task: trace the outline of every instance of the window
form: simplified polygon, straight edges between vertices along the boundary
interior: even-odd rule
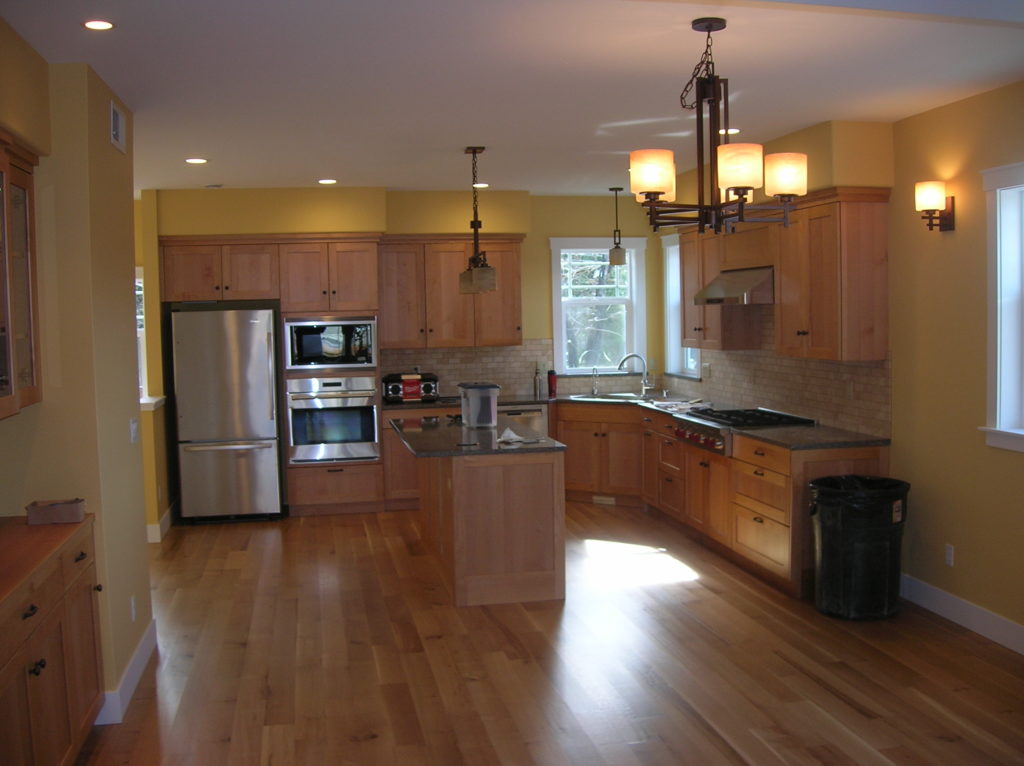
[[[144,292],[143,271],[142,267],[136,267],[135,290],[136,323],[137,341],[138,375],[139,396],[143,397],[147,394],[146,347],[144,308]]]
[[[987,432],[987,443],[991,446],[1024,452],[1024,162],[982,172],[988,205],[989,245],[989,370],[988,425],[982,429]]]
[[[695,348],[682,348],[681,343],[681,276],[679,256],[679,238],[677,234],[662,236],[662,247],[664,255],[664,327],[666,372],[696,379],[700,379],[700,350]]]
[[[608,265],[608,250],[613,242],[607,238],[551,238],[553,273],[553,293],[554,352],[556,371],[562,374],[589,373],[594,367],[603,372],[615,370],[621,358],[631,352],[644,353],[646,340],[644,304],[644,274],[645,238],[624,238],[621,243],[627,252],[625,266]]]

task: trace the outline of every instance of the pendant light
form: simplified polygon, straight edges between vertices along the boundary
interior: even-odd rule
[[[663,226],[698,225],[700,232],[710,227],[717,233],[730,230],[735,223],[747,221],[787,224],[795,198],[807,193],[807,158],[805,154],[791,153],[764,155],[762,144],[730,143],[728,80],[717,75],[712,54],[712,33],[726,29],[726,19],[712,17],[693,19],[691,28],[706,35],[705,49],[680,97],[681,107],[696,110],[696,149],[697,201],[687,203],[675,202],[676,173],[673,152],[661,149],[638,150],[630,153],[630,190],[647,210],[650,225],[656,230]],[[778,204],[748,204],[748,196],[761,186]],[[746,211],[781,211],[780,216],[751,218]]]
[[[610,187],[609,190],[615,193],[615,227],[613,231],[613,246],[609,251],[609,265],[613,266],[624,265],[626,262],[626,251],[621,245],[621,233],[619,228],[618,207],[618,192],[623,191],[623,187]]]
[[[470,223],[473,235],[473,254],[469,257],[467,269],[459,275],[459,293],[469,294],[482,293],[495,290],[497,286],[497,271],[487,263],[486,252],[480,250],[479,233],[482,224],[478,216],[478,189],[487,186],[478,182],[477,167],[477,156],[484,151],[485,147],[472,146],[465,149],[465,153],[472,155],[472,171],[473,219]]]

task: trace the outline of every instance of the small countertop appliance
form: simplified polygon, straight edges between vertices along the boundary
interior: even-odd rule
[[[439,396],[438,381],[438,376],[430,373],[391,373],[382,377],[384,401],[390,403],[417,402],[436,402]]]

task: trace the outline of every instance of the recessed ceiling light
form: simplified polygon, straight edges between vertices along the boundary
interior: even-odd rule
[[[473,186],[471,187],[481,189],[490,187],[489,186],[489,184],[481,182],[478,182],[471,185]]]
[[[105,20],[96,19],[83,22],[82,26],[93,31],[106,31],[114,28],[115,25],[111,22]]]
[[[719,134],[724,135],[734,135],[740,133],[740,129],[736,128],[729,128],[728,130],[724,129],[719,129]]]
[[[208,160],[204,158],[188,158],[184,161],[189,164],[198,165],[207,164]]]
[[[333,185],[337,183],[337,179],[326,178],[318,179],[318,183],[322,185]]]

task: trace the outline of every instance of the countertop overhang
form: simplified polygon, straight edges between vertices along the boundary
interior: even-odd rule
[[[418,458],[445,457],[457,457],[471,455],[500,455],[561,451],[567,446],[548,437],[537,434],[518,423],[499,415],[497,428],[470,428],[449,420],[445,415],[437,417],[409,418],[390,418],[389,423],[409,450]],[[499,441],[507,428],[524,440],[506,443]]]

